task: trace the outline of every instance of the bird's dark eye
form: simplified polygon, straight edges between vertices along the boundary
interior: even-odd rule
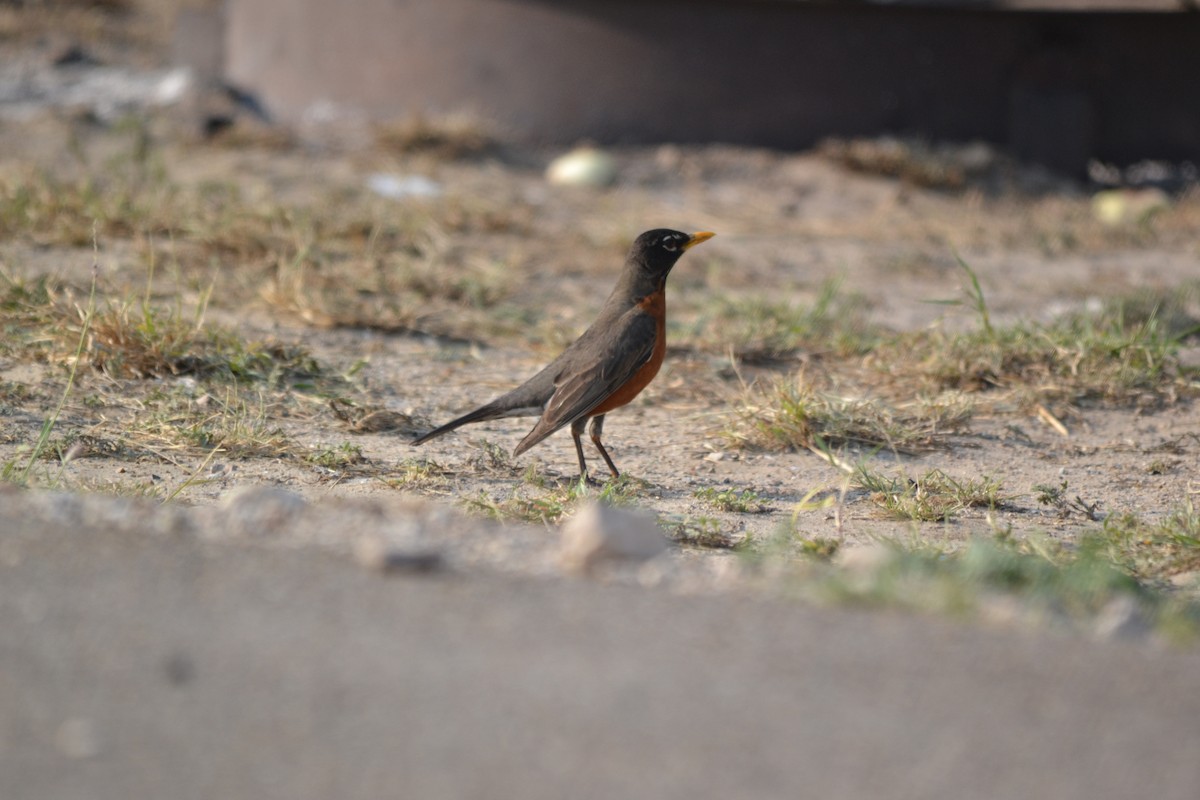
[[[665,237],[663,241],[662,240],[662,245],[667,251],[672,252],[676,251],[677,247],[677,244],[674,237]]]

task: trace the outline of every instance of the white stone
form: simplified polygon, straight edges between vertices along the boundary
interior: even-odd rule
[[[546,179],[552,184],[556,185],[601,187],[610,185],[617,180],[617,166],[615,160],[608,154],[591,147],[583,147],[571,151],[553,160],[547,168]]]
[[[668,544],[652,515],[645,513],[616,508],[593,502],[578,512],[562,526],[561,564],[568,570],[587,573],[604,560],[646,561],[664,551]]]
[[[1097,638],[1104,640],[1125,639],[1136,639],[1144,637],[1153,631],[1153,624],[1137,599],[1127,594],[1122,594],[1109,601],[1099,612],[1094,624],[1094,632]]]

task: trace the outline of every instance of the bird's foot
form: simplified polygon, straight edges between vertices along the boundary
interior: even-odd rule
[[[604,483],[587,473],[583,473],[578,477],[577,485],[581,487],[591,487],[598,488],[604,486]]]

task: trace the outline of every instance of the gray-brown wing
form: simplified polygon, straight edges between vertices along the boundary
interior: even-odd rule
[[[590,347],[581,347],[555,380],[556,389],[539,421],[513,452],[519,455],[558,430],[594,409],[621,387],[652,357],[657,333],[654,318],[635,310],[621,318],[614,333]]]

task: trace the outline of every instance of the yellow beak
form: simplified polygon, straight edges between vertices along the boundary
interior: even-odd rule
[[[702,243],[715,236],[716,234],[712,232],[703,231],[699,232],[693,233],[687,242],[683,244],[681,249],[685,251],[696,245]]]

